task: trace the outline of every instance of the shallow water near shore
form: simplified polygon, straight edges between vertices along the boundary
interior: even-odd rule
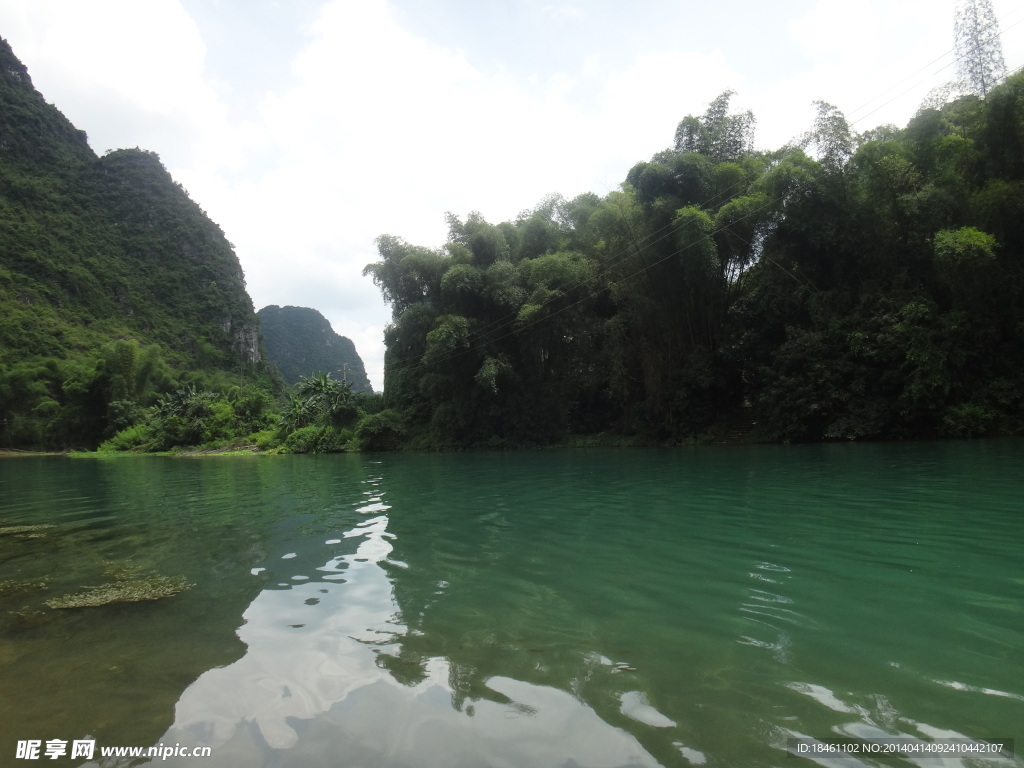
[[[95,739],[97,746],[209,745],[212,757],[157,760],[160,765],[247,766],[792,766],[788,739],[914,737],[1024,740],[1024,445],[1016,441],[882,445],[760,446],[682,450],[589,450],[508,454],[150,457],[111,460],[35,457],[0,460],[0,764],[14,764],[18,740]],[[190,589],[152,601],[55,610],[44,602],[109,581],[110,563],[126,563],[143,572],[185,579]],[[816,758],[820,765],[1024,765],[1020,757],[977,763],[974,758],[859,759]],[[56,764],[105,765],[96,759],[61,759]],[[4,535],[2,528],[53,526]]]

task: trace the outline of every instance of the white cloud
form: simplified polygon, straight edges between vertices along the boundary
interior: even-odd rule
[[[584,12],[578,6],[564,5],[546,5],[542,7],[542,12],[556,19],[580,19],[584,17]]]
[[[953,67],[942,68],[952,62],[953,56],[944,54],[953,48],[953,0],[933,0],[927,3],[916,2],[892,3],[881,0],[866,0],[855,8],[825,0],[820,0],[806,16],[790,21],[790,35],[815,65],[806,69],[787,89],[791,92],[806,94],[808,103],[816,98],[832,103],[841,109],[860,132],[888,122],[904,125],[929,89],[940,82],[955,77]]]
[[[600,116],[595,122],[604,134],[604,141],[594,148],[598,162],[614,164],[625,169],[672,145],[677,124],[688,113],[701,114],[709,102],[729,88],[736,89],[741,77],[728,64],[720,50],[710,55],[685,52],[651,52],[638,55],[630,67],[610,78],[600,94]],[[623,170],[615,184],[621,182],[625,174]],[[738,96],[733,109],[742,100]]]
[[[357,5],[343,2],[328,3],[311,30],[312,38],[294,61],[292,87],[267,95],[260,108],[259,125],[247,128],[250,142],[274,158],[271,165],[235,184],[197,167],[174,169],[187,187],[197,193],[236,244],[247,271],[249,288],[258,307],[268,303],[312,305],[331,318],[338,334],[372,340],[372,345],[358,347],[370,372],[383,370],[382,328],[389,318],[375,286],[360,274],[365,264],[378,258],[372,241],[378,234],[393,233],[419,244],[439,246],[445,237],[444,211],[463,215],[476,208],[493,220],[510,218],[551,191],[585,192],[579,178],[589,178],[601,148],[615,144],[616,132],[600,123],[573,110],[568,102],[575,80],[559,74],[529,88],[509,72],[481,73],[460,54],[414,36],[399,27],[386,4],[377,0]]]
[[[225,109],[203,75],[205,47],[198,28],[176,0],[109,0],[100,4],[61,0],[27,4],[7,1],[0,5],[0,14],[12,24],[6,31],[19,57],[31,62],[30,73],[38,88],[75,123],[89,133],[91,146],[99,153],[117,147],[139,146],[160,151],[166,162],[225,163],[239,160],[232,152],[227,152],[217,134],[226,130]]]

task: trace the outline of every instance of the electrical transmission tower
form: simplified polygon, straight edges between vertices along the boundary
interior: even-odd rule
[[[957,0],[954,31],[958,73],[965,91],[985,98],[994,85],[1006,75],[1006,67],[1001,44],[998,22],[990,0]]]

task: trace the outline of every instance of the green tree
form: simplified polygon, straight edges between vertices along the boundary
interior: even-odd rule
[[[752,151],[756,119],[751,111],[729,115],[729,104],[736,91],[727,90],[710,103],[707,111],[700,117],[688,116],[679,123],[675,136],[675,150],[700,153],[716,163],[736,159]]]
[[[852,156],[855,143],[848,121],[843,113],[834,106],[824,101],[814,101],[817,113],[813,130],[807,134],[802,142],[804,146],[814,145],[820,162],[831,172],[841,171]]]
[[[430,249],[411,245],[400,238],[389,235],[381,235],[376,241],[381,261],[366,265],[362,274],[371,276],[375,285],[379,287],[386,303],[392,306],[393,317],[397,318],[402,312],[418,302],[437,300],[440,289],[440,278],[451,262],[451,257]]]
[[[350,383],[334,380],[329,373],[316,372],[307,377],[302,377],[295,388],[297,397],[305,401],[301,412],[305,423],[318,423],[334,427],[350,427],[358,417],[358,410],[355,404]]]

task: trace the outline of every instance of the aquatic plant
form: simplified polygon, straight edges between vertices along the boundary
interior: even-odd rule
[[[49,524],[41,524],[39,525],[6,526],[0,527],[0,536],[13,536],[24,539],[41,538],[47,535],[39,532],[56,526]]]
[[[45,605],[54,609],[89,607],[95,607],[117,602],[138,602],[158,599],[174,595],[195,585],[180,577],[171,577],[163,576],[151,571],[147,573],[142,567],[128,561],[113,561],[104,563],[103,570],[108,577],[112,578],[113,582],[85,588],[83,592],[67,595],[45,601]]]
[[[43,579],[15,581],[17,580],[0,580],[0,595],[12,593],[39,590],[48,588],[49,583],[49,579]]]

